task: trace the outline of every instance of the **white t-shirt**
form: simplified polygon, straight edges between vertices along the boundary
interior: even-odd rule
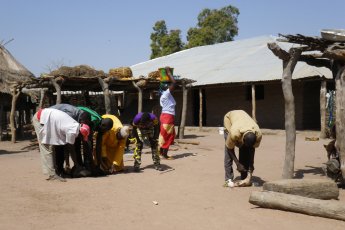
[[[56,145],[74,144],[76,138],[79,134],[80,124],[72,118],[66,113],[59,110],[50,108],[42,109],[41,117],[40,118],[40,122],[43,126],[39,133],[38,137],[43,144]]]
[[[162,113],[164,113],[171,114],[175,116],[175,108],[176,102],[171,93],[170,94],[170,89],[164,90],[160,98],[160,104],[162,108]]]

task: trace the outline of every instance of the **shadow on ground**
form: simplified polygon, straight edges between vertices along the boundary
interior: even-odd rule
[[[20,153],[29,152],[27,150],[19,151],[14,151],[0,150],[0,155],[13,154]]]
[[[193,139],[201,137],[205,137],[205,135],[199,135],[191,134],[187,134],[189,135],[184,135],[184,138],[181,140],[189,139]]]
[[[172,157],[176,160],[177,159],[179,159],[192,156],[196,156],[196,154],[192,153],[180,153],[182,154],[177,154]]]
[[[324,175],[324,173],[321,167],[308,166],[304,166],[308,169],[299,169],[295,171],[295,174],[294,179],[299,179],[304,178],[304,174],[322,175]]]

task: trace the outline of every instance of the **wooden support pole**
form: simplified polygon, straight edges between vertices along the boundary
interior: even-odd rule
[[[40,92],[40,97],[39,108],[43,108],[43,105],[46,94],[46,90],[45,89],[41,89]]]
[[[202,130],[203,122],[203,101],[202,88],[199,88],[199,128],[200,132]]]
[[[302,50],[297,48],[290,48],[289,53],[282,49],[275,43],[268,43],[268,48],[279,58],[283,61],[282,87],[285,103],[285,126],[286,136],[285,157],[283,170],[282,177],[285,179],[289,179],[293,178],[294,172],[295,149],[296,137],[295,112],[295,106],[293,93],[292,88],[292,74],[299,58],[301,54]]]
[[[2,141],[3,133],[3,128],[2,130],[3,126],[3,106],[1,103],[0,108],[0,141]]]
[[[110,79],[104,79],[104,80],[100,77],[98,77],[99,84],[101,85],[103,92],[105,107],[106,114],[111,114],[111,107],[110,98],[109,89],[108,80]]]
[[[185,81],[182,81],[183,96],[182,113],[180,127],[179,135],[179,139],[183,139],[184,137],[184,132],[186,120],[187,110],[187,101],[188,89],[187,89]]]
[[[52,78],[50,80],[54,87],[56,91],[57,96],[56,100],[56,104],[61,104],[61,86],[56,79]]]
[[[142,90],[133,80],[132,82],[133,86],[138,90],[138,113],[142,112],[142,100],[143,102],[142,97],[143,97],[142,94]]]
[[[252,103],[252,117],[255,122],[257,122],[256,115],[256,101],[255,90],[255,86],[253,83],[251,86]]]
[[[320,91],[320,117],[321,119],[320,123],[321,127],[320,134],[320,138],[324,139],[325,138],[327,137],[326,130],[326,98],[327,88],[327,84],[326,80],[322,80],[321,82]]]
[[[282,82],[282,86],[285,102],[285,119],[286,141],[286,152],[283,171],[282,177],[285,179],[289,179],[293,178],[294,174],[295,149],[296,137],[295,111],[295,106],[293,93],[292,88],[292,74],[302,50],[290,49],[290,53],[291,55],[289,61],[284,61],[283,76]]]
[[[342,174],[342,176],[345,180],[345,138],[344,140],[345,132],[345,79],[345,65],[343,65],[338,71],[335,81],[336,85],[336,99],[335,97],[336,105],[336,119],[335,123],[336,129],[336,148],[339,154],[340,162],[340,167]]]
[[[11,135],[11,139],[12,143],[15,143],[16,141],[16,134],[15,119],[16,103],[21,91],[19,90],[17,90],[16,86],[12,88],[11,87],[12,101],[11,106],[10,119]]]
[[[288,211],[310,215],[317,216],[345,221],[345,204],[339,201],[331,200],[323,200],[288,194],[275,192],[269,192],[265,191],[261,192],[255,191],[250,194],[249,202],[260,207]]]

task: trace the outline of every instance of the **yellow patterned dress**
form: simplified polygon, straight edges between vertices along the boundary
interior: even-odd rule
[[[103,161],[103,165],[102,163],[103,170],[106,170],[112,172],[122,171],[124,168],[123,158],[124,152],[126,145],[126,138],[118,140],[117,135],[117,134],[123,126],[120,120],[119,120],[116,116],[107,114],[102,116],[102,118],[108,118],[112,119],[113,123],[113,127],[108,131],[103,134],[102,139],[102,150],[101,154],[102,158],[107,160]]]

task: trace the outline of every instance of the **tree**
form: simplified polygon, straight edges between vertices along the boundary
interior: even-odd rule
[[[185,48],[190,48],[198,46],[215,44],[229,41],[233,41],[234,36],[238,35],[237,18],[239,14],[239,9],[233,6],[229,5],[229,6],[216,10],[204,9],[198,16],[198,22],[197,27],[190,28],[187,33],[187,39],[188,43]]]
[[[150,37],[152,42],[151,43],[151,59],[171,54],[179,51],[182,50],[184,45],[180,37],[181,31],[179,30],[170,30],[168,34],[168,32],[165,21],[161,20],[156,22],[154,27],[153,28],[154,32],[153,33],[152,32]]]
[[[150,35],[151,41],[151,59],[167,55],[186,49],[199,46],[208,45],[230,41],[233,41],[234,36],[238,35],[237,18],[239,14],[239,9],[230,5],[217,10],[204,9],[198,16],[198,25],[189,29],[187,35],[187,44],[183,43],[180,37],[181,32],[179,29],[171,30],[168,32],[166,24],[164,20],[158,21],[155,24],[153,28],[154,32]]]

